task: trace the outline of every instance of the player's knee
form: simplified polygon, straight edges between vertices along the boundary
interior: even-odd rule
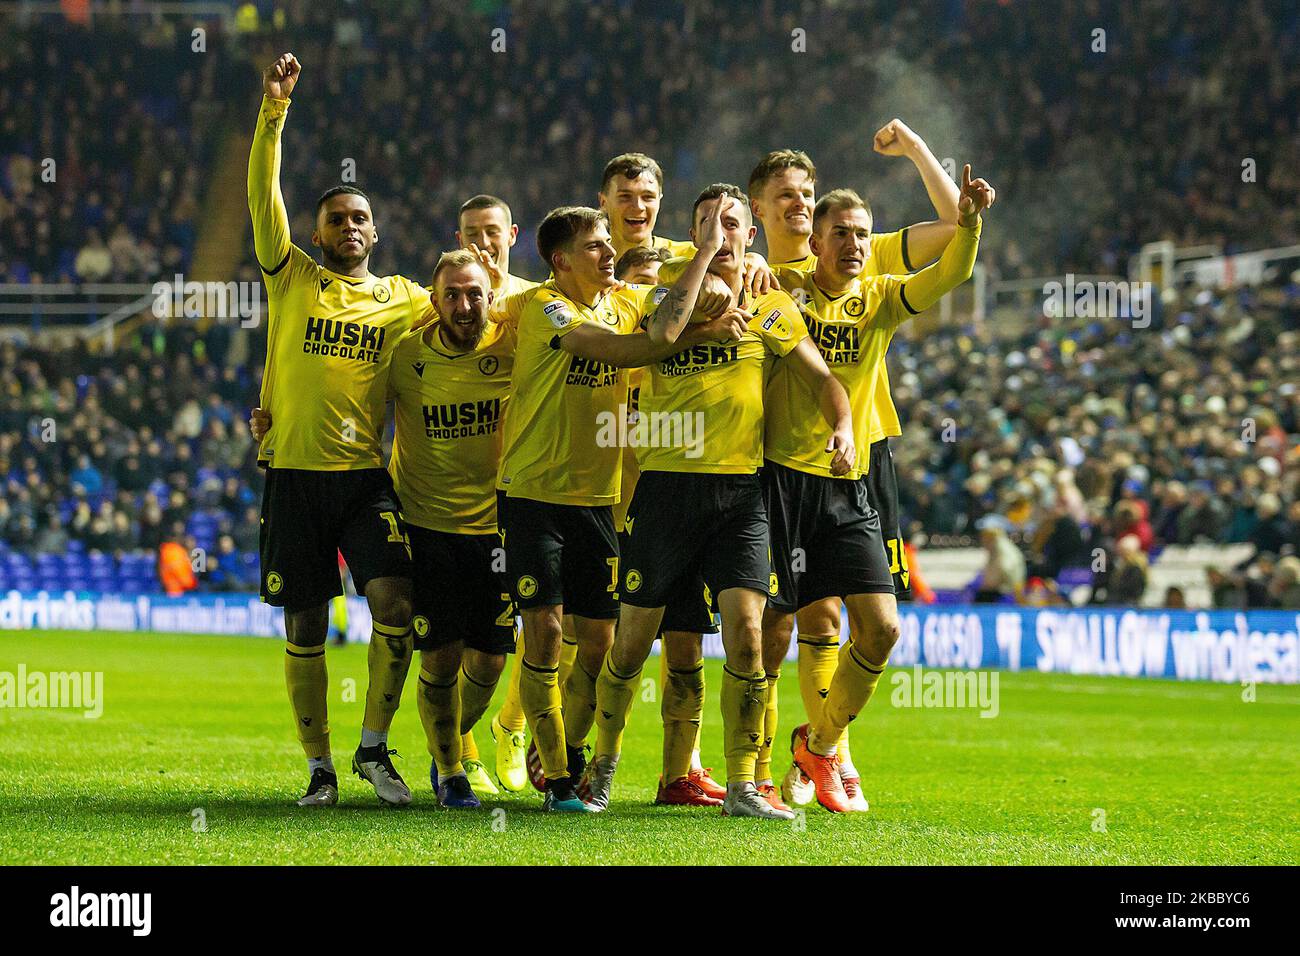
[[[471,650],[465,650],[463,657],[463,665],[467,674],[479,684],[495,684],[504,670],[505,654],[488,654]]]
[[[901,625],[900,620],[896,614],[870,621],[866,626],[856,630],[853,636],[853,646],[871,662],[883,662],[892,651],[901,636]]]
[[[285,609],[286,640],[301,647],[323,646],[328,636],[329,610],[328,603],[299,609]]]

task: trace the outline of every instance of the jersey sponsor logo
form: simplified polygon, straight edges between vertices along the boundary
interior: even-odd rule
[[[824,322],[809,313],[806,317],[807,327],[811,338],[828,365],[843,365],[859,363],[861,354],[861,329],[856,325]]]
[[[599,361],[572,356],[569,370],[564,384],[582,387],[597,388],[608,387],[617,384],[621,370]]]
[[[373,296],[376,301],[382,304],[388,302],[391,297],[390,289],[384,285],[376,284],[372,291]]]
[[[642,584],[642,576],[640,572],[634,569],[630,569],[627,573],[625,581],[625,588],[627,592],[634,593],[639,590]]]
[[[554,301],[543,307],[543,313],[555,328],[562,329],[568,326],[573,320],[573,316],[564,303],[559,301]]]
[[[667,377],[677,377],[699,373],[714,367],[739,361],[739,345],[724,346],[707,344],[698,344],[665,359],[659,363],[659,373]]]
[[[501,397],[491,399],[476,401],[422,406],[426,438],[443,440],[479,436],[495,433],[501,420],[502,408]]]
[[[281,575],[276,572],[272,571],[267,574],[266,581],[267,594],[276,595],[283,589],[283,580]]]
[[[377,363],[380,359],[385,338],[385,330],[381,327],[336,319],[309,316],[305,327],[303,349],[304,354],[331,356],[364,362]]]
[[[533,597],[537,592],[538,588],[538,584],[535,578],[529,575],[525,575],[518,580],[516,588],[518,594],[525,599]]]
[[[478,364],[478,368],[481,373],[486,376],[492,375],[499,369],[499,361],[497,357],[489,355],[481,358]]]
[[[782,314],[780,309],[775,309],[765,318],[762,324],[763,330],[768,332],[774,336],[783,339],[788,337],[791,333],[791,328],[788,322],[781,321]]]
[[[422,378],[423,373],[427,364],[424,361],[413,363],[412,367],[418,376]]]

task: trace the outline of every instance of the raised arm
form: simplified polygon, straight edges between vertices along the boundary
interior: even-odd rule
[[[992,203],[994,189],[983,179],[972,180],[970,164],[966,164],[963,169],[956,234],[944,249],[939,261],[906,280],[901,287],[903,302],[909,312],[916,314],[934,305],[945,294],[971,277],[978,248],[982,222],[980,213]]]
[[[705,201],[713,204],[705,217],[699,233],[697,250],[695,255],[646,323],[646,333],[658,345],[675,342],[687,325],[694,308],[709,265],[722,245],[723,235],[721,220],[725,197]],[[673,354],[675,349],[665,354]],[[634,363],[640,365],[648,362]]]
[[[959,190],[922,138],[909,128],[902,120],[895,118],[875,133],[873,147],[876,152],[888,156],[904,156],[911,160],[921,177],[938,219],[914,224],[906,228],[907,260],[917,264],[929,263],[939,256],[954,236],[958,215]]]
[[[752,315],[739,309],[731,309],[721,317],[702,323],[694,323],[673,341],[657,342],[646,332],[623,334],[611,331],[593,323],[585,323],[571,331],[559,340],[559,347],[570,354],[616,367],[640,367],[656,363],[693,345],[709,341],[728,342],[736,341],[744,334]]]
[[[281,147],[280,139],[291,94],[302,69],[293,54],[284,53],[263,72],[263,98],[251,150],[248,173],[248,199],[253,228],[256,257],[263,272],[272,275],[280,269],[288,256],[291,244],[288,217],[280,187]]]

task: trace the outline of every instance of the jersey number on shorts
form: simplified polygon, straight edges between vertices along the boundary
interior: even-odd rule
[[[398,515],[391,511],[384,511],[379,514],[389,524],[390,532],[387,541],[391,543],[399,543],[404,545],[409,559],[411,558],[411,548],[409,542],[409,536],[403,533],[400,529],[398,522]]]

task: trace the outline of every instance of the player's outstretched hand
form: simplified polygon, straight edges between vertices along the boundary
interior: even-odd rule
[[[263,71],[263,90],[265,95],[274,99],[289,99],[301,72],[301,67],[295,56],[290,53],[284,53]]]
[[[959,224],[966,227],[975,226],[982,212],[993,204],[996,194],[992,186],[983,179],[971,180],[971,166],[967,163],[963,168],[961,188],[958,205],[959,217]]]
[[[745,261],[744,283],[747,290],[752,297],[756,298],[766,294],[774,288],[779,288],[777,281],[766,259],[758,253],[751,252],[746,254]]]
[[[831,464],[831,471],[833,476],[841,476],[847,474],[852,468],[856,460],[856,446],[851,429],[836,430],[828,441],[826,450],[833,453]]]
[[[906,156],[921,143],[920,139],[901,119],[895,118],[877,131],[874,137],[873,146],[874,151],[880,154],[888,156]]]
[[[261,442],[270,429],[271,425],[271,415],[269,411],[260,407],[256,407],[250,410],[250,415],[248,423],[254,441]]]
[[[731,202],[733,197],[727,196],[720,196],[712,200],[706,200],[701,205],[705,211],[705,217],[697,236],[697,245],[700,251],[711,256],[723,246],[724,234],[721,221],[723,209]]]
[[[467,249],[476,256],[488,274],[493,289],[499,287],[504,278],[499,265],[496,261],[490,250],[481,248],[471,241]]]

